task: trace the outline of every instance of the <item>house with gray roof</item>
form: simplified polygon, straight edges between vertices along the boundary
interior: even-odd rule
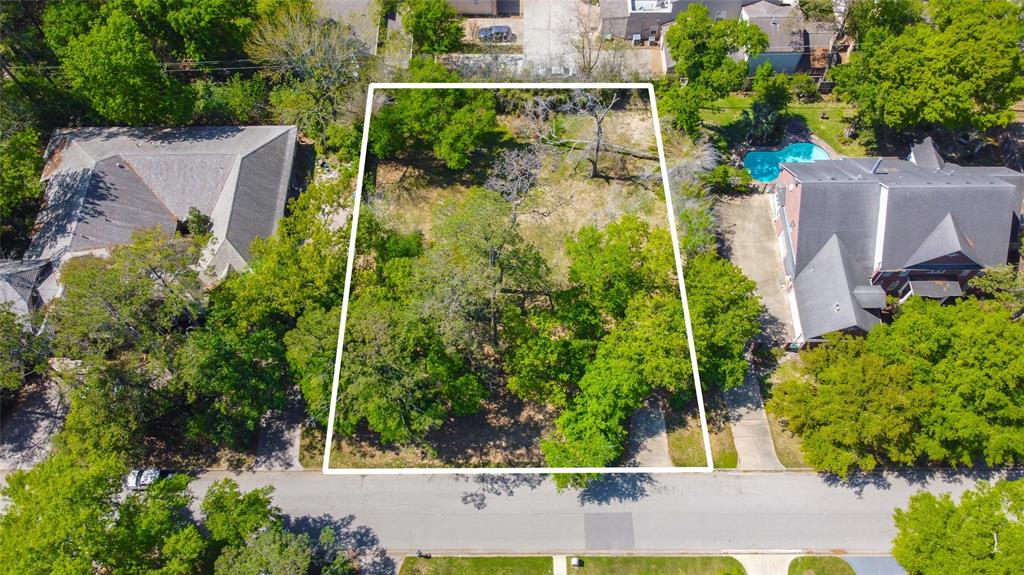
[[[914,146],[908,158],[850,158],[781,165],[782,172],[774,187],[773,218],[784,266],[797,343],[812,342],[831,332],[865,332],[880,321],[887,295],[903,299],[913,295],[943,299],[962,295],[967,281],[983,269],[1004,264],[1019,247],[1022,210],[1024,206],[1024,174],[1002,167],[965,167],[943,161],[930,138]]]
[[[230,270],[246,270],[253,239],[271,236],[286,206],[297,134],[295,126],[230,126],[162,129],[152,128],[83,128],[57,131],[48,147],[42,180],[46,182],[45,203],[24,261],[0,263],[0,299],[30,309],[60,294],[59,271],[62,262],[82,254],[105,254],[110,247],[129,242],[136,231],[156,227],[171,235],[182,225],[192,207],[211,218],[213,235],[200,263],[209,282],[222,277]]]
[[[737,19],[740,15],[741,6],[753,0],[602,0],[599,7],[602,24],[602,34],[607,37],[623,38],[635,44],[655,44],[659,42],[665,25],[673,22],[679,13],[686,10],[691,4],[703,4],[708,8],[710,17],[714,20]]]

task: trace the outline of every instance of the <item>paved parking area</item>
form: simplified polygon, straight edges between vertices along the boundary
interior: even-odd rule
[[[528,68],[540,75],[550,75],[552,68],[562,68],[568,71],[573,67],[573,58],[571,40],[576,32],[577,11],[582,10],[584,14],[591,12],[599,15],[599,8],[577,0],[522,0],[523,48]]]
[[[482,29],[495,26],[508,26],[511,30],[511,38],[505,43],[519,45],[523,43],[523,17],[507,17],[505,18],[466,18],[463,22],[463,27],[465,31],[465,42],[479,43],[478,31]]]

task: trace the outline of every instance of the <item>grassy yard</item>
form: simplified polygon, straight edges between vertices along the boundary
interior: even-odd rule
[[[669,453],[674,465],[684,467],[695,467],[707,465],[701,427],[696,408],[685,414],[673,413],[667,414]],[[716,469],[731,469],[736,467],[738,459],[731,428],[724,418],[724,411],[717,408],[718,403],[709,395],[707,399],[712,455]]]
[[[828,556],[804,556],[794,559],[791,563],[789,569],[789,575],[855,575],[855,572],[850,564],[838,557]]]
[[[729,575],[741,575],[746,572],[736,559],[729,557],[583,557],[584,565],[578,572],[582,575]]]
[[[399,575],[551,575],[553,571],[553,561],[551,557],[436,557],[429,559],[411,557],[404,559]]]
[[[767,413],[770,429],[777,456],[784,467],[791,468],[808,468],[803,456],[800,438],[792,433],[785,429],[780,419],[769,409]],[[798,359],[782,362],[772,375],[771,380],[771,386],[782,380],[799,377],[798,366]]]
[[[570,567],[570,572],[591,575],[742,575],[746,572],[738,561],[730,557],[583,557],[583,568],[576,570]],[[399,575],[550,575],[553,571],[553,561],[550,556],[540,557],[436,557],[429,559],[411,557],[404,559]]]
[[[811,131],[827,143],[839,153],[845,156],[863,156],[869,153],[862,142],[845,137],[844,132],[854,114],[853,106],[836,100],[827,98],[815,103],[794,103],[790,105],[790,112],[804,120]],[[717,130],[732,144],[739,142],[744,136],[736,131],[736,122],[741,116],[744,110],[750,110],[752,100],[750,96],[734,94],[712,104],[700,114],[705,123]],[[820,118],[823,111],[828,118]]]

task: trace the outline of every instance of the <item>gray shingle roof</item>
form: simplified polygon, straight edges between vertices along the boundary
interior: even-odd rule
[[[25,257],[59,262],[78,253],[128,242],[134,231],[157,225],[172,234],[178,221],[185,219],[191,206],[212,217],[214,238],[209,263],[214,263],[216,275],[221,275],[227,268],[242,269],[250,256],[249,245],[254,238],[270,236],[284,211],[293,160],[296,135],[295,126],[230,126],[169,129],[139,128],[84,128],[57,132],[51,142],[44,178],[48,180],[45,207],[37,221],[37,231]],[[55,278],[39,290],[45,300],[57,294]],[[221,258],[216,251],[231,248]]]
[[[49,260],[0,260],[0,307],[9,306],[10,310],[16,313],[24,314],[33,309],[39,301],[38,292],[38,287],[41,282],[50,272],[51,266]]]
[[[866,311],[855,295],[855,290],[861,297],[872,295],[858,287],[869,285],[869,276],[853,259],[837,235],[832,235],[801,272],[793,280],[801,329],[805,339],[814,339],[831,332],[856,328],[867,331],[874,325],[880,322],[879,318]]]
[[[943,161],[929,139],[915,146],[910,161],[891,158],[849,158],[782,165],[801,185],[798,215],[788,224],[796,231],[796,243],[792,251],[792,275],[797,304],[797,311],[804,337],[811,339],[832,331],[857,327],[865,330],[878,320],[864,309],[876,309],[885,296],[868,287],[874,269],[903,270],[958,254],[982,268],[1005,264],[1014,212],[1019,213],[1024,186],[1024,174],[1005,168],[963,167]],[[952,293],[949,287],[919,284],[921,292]]]

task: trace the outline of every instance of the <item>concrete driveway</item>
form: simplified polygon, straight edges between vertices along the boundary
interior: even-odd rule
[[[44,381],[33,385],[24,391],[24,400],[14,407],[6,418],[0,422],[0,469],[25,469],[31,467],[46,457],[49,452],[52,437],[62,426],[67,410],[67,402],[61,393],[58,385],[51,381]]]
[[[737,469],[746,470],[780,470],[784,469],[777,456],[762,399],[757,375],[752,370],[747,373],[742,387],[730,389],[725,392],[725,400],[728,407],[729,419],[738,456]]]
[[[725,237],[726,256],[735,264],[740,267],[745,275],[756,282],[758,293],[767,312],[762,322],[767,333],[771,340],[779,343],[790,340],[795,336],[788,301],[785,290],[785,276],[771,218],[771,204],[772,198],[770,194],[756,194],[725,199],[717,207],[721,228]]]
[[[569,75],[574,66],[571,40],[577,32],[576,20],[578,9],[599,13],[598,7],[574,0],[521,0],[523,35],[523,50],[528,70],[538,76]]]

